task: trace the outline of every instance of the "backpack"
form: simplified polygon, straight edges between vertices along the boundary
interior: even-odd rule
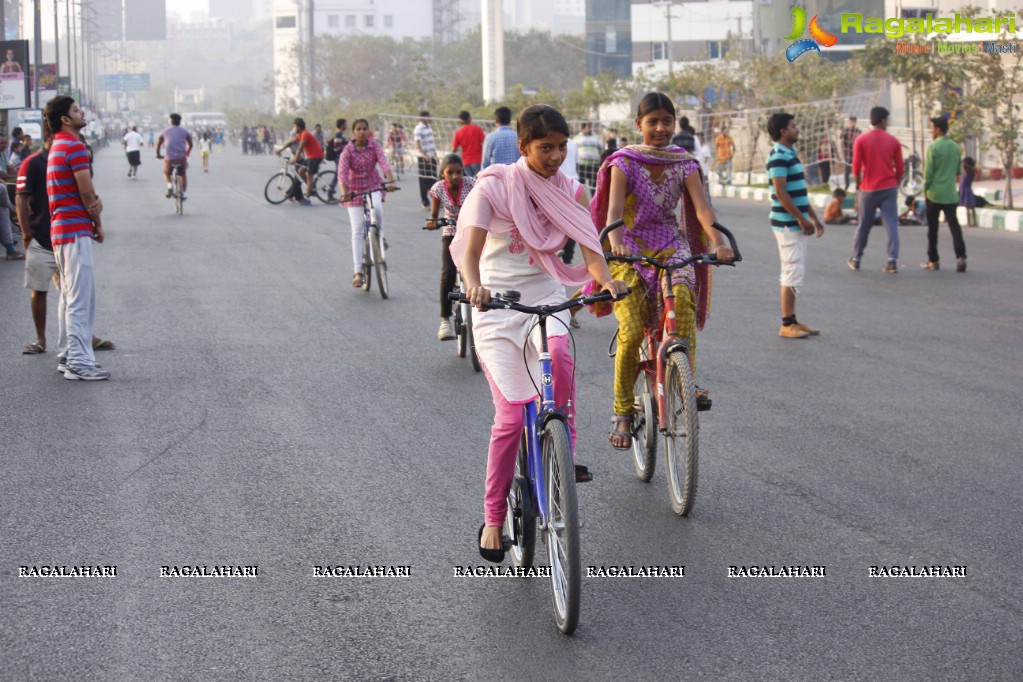
[[[330,161],[336,161],[338,158],[337,150],[335,146],[336,140],[331,138],[329,144],[325,145],[325,160]]]
[[[686,130],[674,135],[670,143],[683,148],[690,153],[694,153],[696,149],[696,145],[695,136],[690,131]]]

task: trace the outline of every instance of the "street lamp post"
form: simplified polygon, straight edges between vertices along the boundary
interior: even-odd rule
[[[669,76],[673,77],[673,71],[672,22],[673,16],[671,13],[671,8],[673,4],[672,0],[661,0],[651,4],[658,7],[664,7],[667,25],[667,44],[666,55],[668,62],[668,70]]]

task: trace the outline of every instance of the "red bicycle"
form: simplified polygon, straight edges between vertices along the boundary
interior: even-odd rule
[[[698,400],[687,340],[678,335],[673,292],[669,280],[670,272],[693,265],[733,265],[742,260],[734,237],[728,229],[715,222],[713,226],[726,236],[734,253],[733,262],[718,261],[711,253],[695,254],[681,261],[669,263],[641,255],[615,256],[609,253],[604,254],[607,261],[642,262],[657,269],[664,312],[660,323],[651,323],[645,331],[645,337],[640,347],[640,360],[635,389],[635,410],[632,429],[634,466],[637,477],[644,482],[650,481],[654,472],[657,448],[656,429],[663,433],[665,446],[665,464],[670,498],[674,513],[686,517],[693,507],[697,489],[699,454],[699,424],[697,412],[710,409],[710,399]],[[623,222],[617,221],[604,228],[599,237],[602,244],[609,232],[621,226]]]

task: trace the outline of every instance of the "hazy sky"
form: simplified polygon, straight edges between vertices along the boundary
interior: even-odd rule
[[[167,7],[168,13],[175,13],[186,17],[195,12],[208,12],[209,3],[208,0],[173,0],[173,2],[168,2]]]

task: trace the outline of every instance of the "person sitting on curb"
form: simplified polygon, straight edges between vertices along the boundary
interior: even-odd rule
[[[825,207],[824,214],[824,220],[825,224],[846,224],[854,221],[855,217],[844,213],[842,209],[842,205],[847,195],[845,190],[839,187],[834,190],[832,194],[832,198]]]

